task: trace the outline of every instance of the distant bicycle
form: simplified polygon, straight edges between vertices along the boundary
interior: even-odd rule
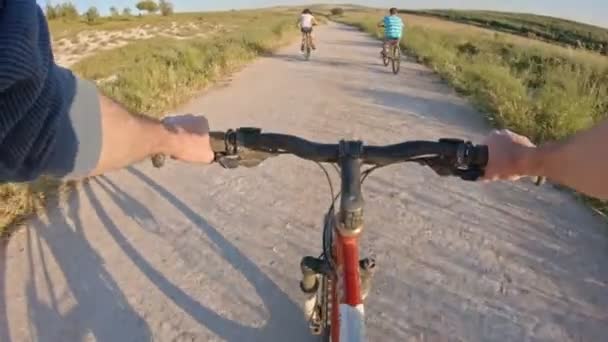
[[[392,70],[395,75],[399,74],[400,68],[401,54],[400,43],[400,39],[389,39],[384,42],[382,53],[382,57],[384,66],[392,65]],[[386,26],[383,24],[379,24],[378,27],[383,28]]]
[[[391,40],[386,43],[388,46],[388,51],[383,51],[382,59],[385,66],[392,65],[392,70],[395,75],[399,73],[400,69],[401,54],[401,50],[399,44],[400,40]]]
[[[311,31],[307,31],[303,33],[305,34],[304,44],[304,58],[307,60],[309,60],[311,55],[312,47],[312,35],[311,37],[312,32]]]

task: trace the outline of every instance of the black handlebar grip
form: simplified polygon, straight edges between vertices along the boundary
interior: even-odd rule
[[[487,146],[483,145],[477,145],[479,146],[475,146],[473,160],[472,159],[472,164],[479,167],[484,168],[487,166],[489,159],[489,150]]]

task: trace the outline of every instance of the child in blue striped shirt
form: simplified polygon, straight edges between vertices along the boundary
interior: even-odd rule
[[[384,32],[385,32],[382,52],[382,56],[385,56],[389,42],[393,41],[397,41],[397,45],[401,39],[404,26],[402,19],[398,15],[398,9],[394,8],[389,9],[390,15],[384,17],[382,21],[377,25],[380,27],[384,27]]]

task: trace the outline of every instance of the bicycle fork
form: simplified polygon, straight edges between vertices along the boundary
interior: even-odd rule
[[[330,314],[330,305],[331,301],[329,297],[331,285],[330,282],[332,270],[327,262],[323,259],[307,256],[302,259],[301,264],[302,279],[300,283],[300,287],[302,291],[306,296],[304,304],[304,314],[309,323],[312,334],[319,335],[322,333]],[[364,301],[371,290],[373,277],[376,268],[376,264],[374,258],[366,258],[359,261],[361,292],[361,297]]]

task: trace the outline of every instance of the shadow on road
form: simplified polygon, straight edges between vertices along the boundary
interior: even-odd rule
[[[411,92],[397,92],[390,90],[390,85],[393,80],[389,79],[385,84],[378,84],[376,88],[366,87],[358,87],[348,86],[345,90],[354,94],[357,98],[368,99],[368,103],[378,106],[391,109],[388,113],[399,113],[399,115],[413,114],[424,118],[425,122],[433,122],[441,126],[449,125],[458,128],[463,131],[471,131],[475,133],[480,133],[487,132],[487,126],[479,118],[480,114],[467,103],[463,101],[458,102],[454,99],[433,91],[422,91],[413,88]]]
[[[295,303],[252,261],[205,220],[169,191],[138,170],[129,168],[129,173],[163,197],[177,210],[201,230],[211,242],[214,251],[218,253],[250,283],[263,303],[263,309],[268,317],[262,327],[249,326],[222,316],[185,292],[153,266],[113,221],[98,196],[99,191],[106,193],[122,211],[145,227],[150,227],[149,232],[155,234],[163,233],[163,228],[156,223],[153,214],[141,203],[109,179],[103,176],[83,184],[81,192],[72,194],[66,213],[59,209],[46,212],[48,223],[40,219],[32,222],[31,228],[25,231],[26,237],[25,254],[29,271],[25,291],[31,338],[38,341],[81,341],[92,336],[98,341],[152,341],[154,332],[148,323],[131,305],[113,278],[103,260],[97,253],[85,235],[80,217],[81,201],[87,200],[95,212],[100,222],[123,252],[155,287],[197,322],[223,340],[232,341],[269,341],[296,337],[296,341],[310,341],[310,335],[300,307]],[[65,280],[66,288],[59,294],[49,275],[48,263],[43,245],[47,248]],[[8,315],[4,299],[0,304],[0,341],[10,341]],[[0,290],[4,290],[6,268],[5,247],[0,248]],[[66,295],[73,297],[74,304],[66,313],[65,306]],[[40,291],[44,291],[44,301]]]
[[[283,335],[305,337],[309,334],[299,306],[295,303],[253,262],[225,238],[202,217],[166,189],[137,169],[130,168],[129,172],[171,203],[175,208],[203,231],[222,256],[251,283],[262,300],[269,315],[268,320],[263,328],[249,327],[229,319],[223,317],[188,295],[159,272],[132,246],[108,216],[90,186],[85,186],[85,192],[101,221],[123,251],[155,286],[177,305],[194,319],[221,338],[230,341],[271,341]],[[122,190],[106,177],[100,177],[96,183],[100,189],[106,192],[127,215],[131,215],[135,212],[144,214],[144,219],[152,216],[142,204]]]
[[[4,298],[6,295],[6,286],[7,280],[6,275],[7,273],[6,269],[7,265],[7,247],[8,241],[4,241],[3,239],[0,239],[0,341],[5,341],[10,342],[10,334],[8,318],[8,312],[6,304],[6,300]]]
[[[361,47],[364,48],[371,47],[376,48],[379,52],[382,48],[382,40],[376,40],[366,39],[364,40],[338,40],[325,43],[327,44],[331,44],[336,46],[340,46],[348,48],[353,48],[353,47],[357,48]]]
[[[314,67],[339,68],[348,68],[352,70],[354,69],[372,73],[385,74],[388,76],[392,75],[391,71],[382,65],[379,56],[375,62],[359,62],[348,59],[326,57],[313,54],[309,60],[305,60],[301,54],[294,53],[296,54],[274,54],[267,57],[269,58],[282,60],[287,62],[300,63],[307,66]]]
[[[26,250],[30,275],[25,290],[30,323],[30,336],[36,341],[81,341],[91,334],[97,341],[151,341],[151,333],[149,327],[139,314],[132,308],[101,259],[84,234],[80,220],[80,200],[75,194],[71,200],[67,215],[73,224],[68,223],[61,210],[49,210],[46,214],[48,224],[39,219],[32,222],[31,228],[27,230]],[[43,244],[48,248],[66,280],[67,287],[75,303],[66,313],[59,309],[61,296],[67,293],[57,293],[49,274]],[[39,288],[44,288],[50,298],[50,303],[40,300]],[[41,265],[43,272],[43,278],[38,280],[35,265]],[[34,254],[39,257],[36,261]],[[139,327],[135,331],[132,327]]]

